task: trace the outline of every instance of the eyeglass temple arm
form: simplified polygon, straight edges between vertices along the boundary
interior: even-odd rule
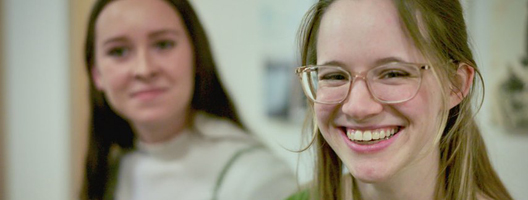
[[[302,78],[302,72],[304,72],[308,70],[311,70],[306,66],[300,66],[302,67],[298,67],[295,69],[295,73],[299,76],[297,77]]]
[[[309,90],[312,91],[314,90],[314,86],[311,84],[305,85],[303,78],[302,73],[304,72],[313,70],[313,68],[305,66],[303,66],[295,69],[295,72],[298,76],[301,82],[301,85],[303,85],[303,90],[306,96],[310,96],[309,99],[313,100],[314,102],[316,97],[311,92],[307,91],[305,87],[309,87],[308,91]]]

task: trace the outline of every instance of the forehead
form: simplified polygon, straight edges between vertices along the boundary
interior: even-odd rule
[[[395,57],[408,62],[416,62],[417,51],[410,39],[404,31],[396,8],[390,0],[336,0],[326,11],[322,18],[318,33],[317,44],[317,56],[318,64],[334,60],[355,65],[369,65],[377,60],[391,57]]]
[[[179,13],[169,4],[163,0],[116,0],[106,6],[100,14],[96,22],[96,32],[98,36],[109,35],[117,35],[133,31],[150,31],[162,29],[184,29],[182,19]]]

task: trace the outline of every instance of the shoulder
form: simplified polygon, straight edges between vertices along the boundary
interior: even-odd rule
[[[249,171],[254,171],[251,169],[268,169],[261,172],[254,174],[256,175],[265,176],[268,174],[274,174],[278,172],[291,173],[291,169],[283,160],[278,157],[269,149],[262,145],[258,145],[254,146],[248,147],[240,151],[242,153],[233,167],[235,169],[242,170],[246,169]]]
[[[288,165],[264,146],[259,145],[243,149],[239,157],[233,165],[231,171],[236,172],[231,175],[237,177],[237,174],[241,174],[245,173],[253,178],[259,178],[263,180],[276,178],[279,179],[289,179],[293,183],[294,176],[292,171]]]
[[[239,158],[235,161],[226,174],[225,180],[222,185],[222,194],[236,194],[236,196],[231,195],[229,199],[283,199],[297,190],[297,182],[293,173],[288,165],[265,148],[263,147],[258,147],[256,148],[250,148],[245,152],[240,154]]]
[[[308,200],[310,199],[309,190],[304,190],[299,192],[298,192],[288,197],[286,200]]]
[[[292,170],[287,164],[268,149],[257,138],[241,129],[229,120],[210,115],[199,111],[194,118],[194,128],[211,146],[208,148],[218,150],[223,148],[222,155],[228,155],[229,158],[221,162],[225,171],[223,176],[219,184],[219,199],[253,199],[251,200],[283,199],[297,190],[297,182]]]

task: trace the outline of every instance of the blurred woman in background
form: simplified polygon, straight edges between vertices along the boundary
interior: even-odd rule
[[[295,189],[295,180],[288,167],[266,149],[246,131],[228,95],[220,82],[205,32],[189,2],[185,0],[99,0],[95,4],[89,20],[85,54],[86,66],[90,76],[91,119],[89,148],[86,163],[86,171],[81,196],[85,200],[114,199],[124,200],[143,199],[167,200],[172,199],[282,199]]]

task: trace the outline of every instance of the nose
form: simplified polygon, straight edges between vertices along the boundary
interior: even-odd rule
[[[145,50],[141,50],[140,52],[139,50],[136,59],[136,63],[134,68],[133,71],[134,78],[145,80],[151,79],[157,75],[159,67],[157,66],[149,52]]]
[[[348,116],[356,121],[363,121],[374,116],[379,113],[383,110],[383,106],[380,102],[376,101],[370,92],[367,85],[365,80],[361,79],[356,79],[351,85],[348,97],[342,104],[342,112]]]

